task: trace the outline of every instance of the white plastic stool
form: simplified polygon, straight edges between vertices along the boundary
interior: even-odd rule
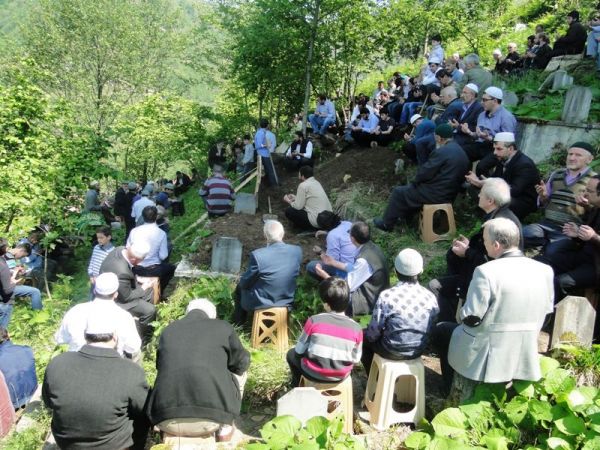
[[[377,431],[383,431],[393,424],[400,423],[412,423],[416,424],[424,417],[425,409],[425,375],[424,366],[420,357],[415,359],[398,361],[385,359],[375,353],[372,363],[366,389],[364,402],[370,414],[370,423]],[[397,402],[413,405],[412,410],[400,412],[394,407]]]
[[[316,382],[308,379],[302,376],[300,380],[300,387],[313,387],[324,397],[328,400],[328,418],[331,420],[336,417],[340,413],[344,415],[344,433],[353,434],[353,389],[351,376],[349,376],[342,381],[329,383],[323,382]]]

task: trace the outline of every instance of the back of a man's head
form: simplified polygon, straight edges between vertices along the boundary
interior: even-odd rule
[[[368,224],[364,222],[355,222],[352,226],[350,232],[350,236],[353,237],[356,242],[360,245],[367,243],[370,239],[370,230]]]
[[[347,282],[343,279],[336,277],[331,277],[324,280],[320,283],[318,288],[320,297],[324,303],[328,304],[332,311],[337,312],[344,312],[348,307],[350,291]]]
[[[478,66],[480,63],[480,59],[478,55],[473,53],[472,54],[468,54],[464,59],[465,64],[469,65]]]
[[[313,169],[311,166],[305,165],[306,166],[302,166],[299,170],[299,174],[305,179],[311,178],[313,175]]]
[[[213,167],[213,174],[217,174],[219,175],[223,174],[223,168],[221,165],[217,164],[216,163]]]
[[[279,221],[273,220],[267,220],[264,225],[263,229],[264,235],[268,243],[279,242],[283,241],[284,234],[284,230],[283,226]]]
[[[142,217],[145,223],[149,224],[154,223],[156,222],[158,214],[158,210],[157,210],[156,206],[146,206],[142,211]]]
[[[323,211],[318,214],[317,219],[317,224],[319,228],[328,231],[332,230],[338,226],[341,222],[340,216],[331,211]]]
[[[511,202],[510,187],[506,181],[501,178],[496,177],[492,178],[487,178],[483,183],[480,194],[486,197],[487,199],[492,200],[497,207],[501,207],[510,203]]]
[[[506,250],[519,247],[520,236],[518,226],[512,221],[505,218],[496,218],[485,222],[484,227],[491,243],[497,242],[504,250]]]
[[[269,122],[268,119],[264,118],[261,118],[259,122],[259,127],[262,128],[267,128],[269,126]]]

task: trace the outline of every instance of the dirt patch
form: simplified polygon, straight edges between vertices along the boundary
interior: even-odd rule
[[[239,239],[243,247],[242,271],[246,265],[251,251],[265,245],[262,229],[263,224],[262,215],[269,213],[269,197],[271,205],[271,211],[283,223],[286,230],[285,243],[301,245],[305,263],[315,258],[312,248],[315,244],[319,244],[313,233],[299,232],[293,229],[285,217],[284,211],[287,205],[282,199],[286,193],[295,193],[299,182],[296,173],[286,173],[281,164],[276,164],[281,186],[274,188],[261,187],[258,196],[258,207],[256,215],[230,214],[224,217],[213,219],[205,227],[213,232],[199,247],[197,253],[191,256],[192,262],[206,268],[210,266],[212,245],[215,240],[223,236]],[[374,186],[375,192],[386,199],[389,191],[397,182],[397,178],[394,174],[394,162],[398,156],[394,151],[388,148],[365,149],[351,148],[336,157],[334,152],[325,148],[321,152],[323,162],[315,168],[315,175],[328,193],[335,189],[339,191],[349,187],[354,183],[359,182]]]

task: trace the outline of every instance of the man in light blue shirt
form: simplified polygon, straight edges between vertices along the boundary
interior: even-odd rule
[[[310,123],[314,133],[324,137],[330,125],[334,124],[336,120],[335,108],[333,102],[327,99],[326,95],[320,94],[318,97],[317,105],[314,114],[309,115],[308,119]]]
[[[366,147],[370,145],[372,141],[376,141],[377,135],[374,133],[379,123],[379,119],[375,114],[370,112],[365,106],[360,111],[360,116],[361,118],[357,126],[352,126],[352,137],[358,145]]]
[[[269,129],[269,120],[262,118],[259,124],[259,128],[255,135],[254,142],[254,146],[257,152],[260,157],[270,186],[278,186],[279,184],[277,174],[270,154],[275,150],[276,144],[276,139],[274,134]]]
[[[132,267],[133,274],[144,277],[160,277],[161,292],[163,292],[167,285],[174,275],[175,265],[168,263],[169,252],[167,235],[156,223],[158,212],[156,206],[148,206],[143,209],[142,216],[145,224],[135,227],[131,232],[127,241],[127,246],[138,241],[144,241],[149,244],[150,250],[144,259],[137,265]]]

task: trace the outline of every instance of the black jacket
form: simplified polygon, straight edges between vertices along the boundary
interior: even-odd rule
[[[145,291],[140,287],[132,270],[122,253],[124,246],[117,247],[106,256],[100,268],[100,273],[111,272],[116,274],[119,280],[119,287],[117,301],[119,303],[127,303],[139,300],[148,301],[152,295],[152,289]]]
[[[537,193],[534,186],[540,181],[540,176],[537,168],[533,160],[519,150],[508,163],[504,166],[498,162],[492,176],[502,178],[509,184],[511,192],[511,201],[510,208],[520,220],[524,219],[527,215],[537,210]]]
[[[467,123],[471,131],[474,132],[476,128],[478,116],[483,111],[483,107],[480,101],[476,99],[462,115],[457,119],[459,123]],[[463,133],[459,127],[455,135],[454,140],[457,144],[461,145],[464,143],[473,141],[472,137],[468,135]]]
[[[583,51],[587,38],[587,33],[584,26],[579,22],[572,22],[566,34],[557,39],[554,46],[554,56],[564,55],[579,54]]]
[[[126,191],[121,187],[116,191],[114,205],[114,214],[117,216],[126,217],[131,214],[132,200],[132,196],[128,196]]]
[[[133,420],[144,422],[144,405],[147,398],[148,389],[143,369],[131,361],[120,357],[116,350],[85,345],[77,352],[67,352],[54,357],[46,368],[42,390],[42,397],[46,406],[52,410],[52,432],[59,447],[63,449],[102,449],[111,450],[128,448],[133,445]]]
[[[157,351],[157,378],[148,402],[147,411],[152,423],[156,424],[168,419],[179,418],[194,418],[210,420],[218,423],[231,424],[240,413],[241,401],[238,384],[232,373],[240,375],[246,371],[250,363],[250,355],[243,347],[233,327],[227,322],[216,319],[209,319],[203,311],[193,309],[183,318],[168,325],[161,335]]]

